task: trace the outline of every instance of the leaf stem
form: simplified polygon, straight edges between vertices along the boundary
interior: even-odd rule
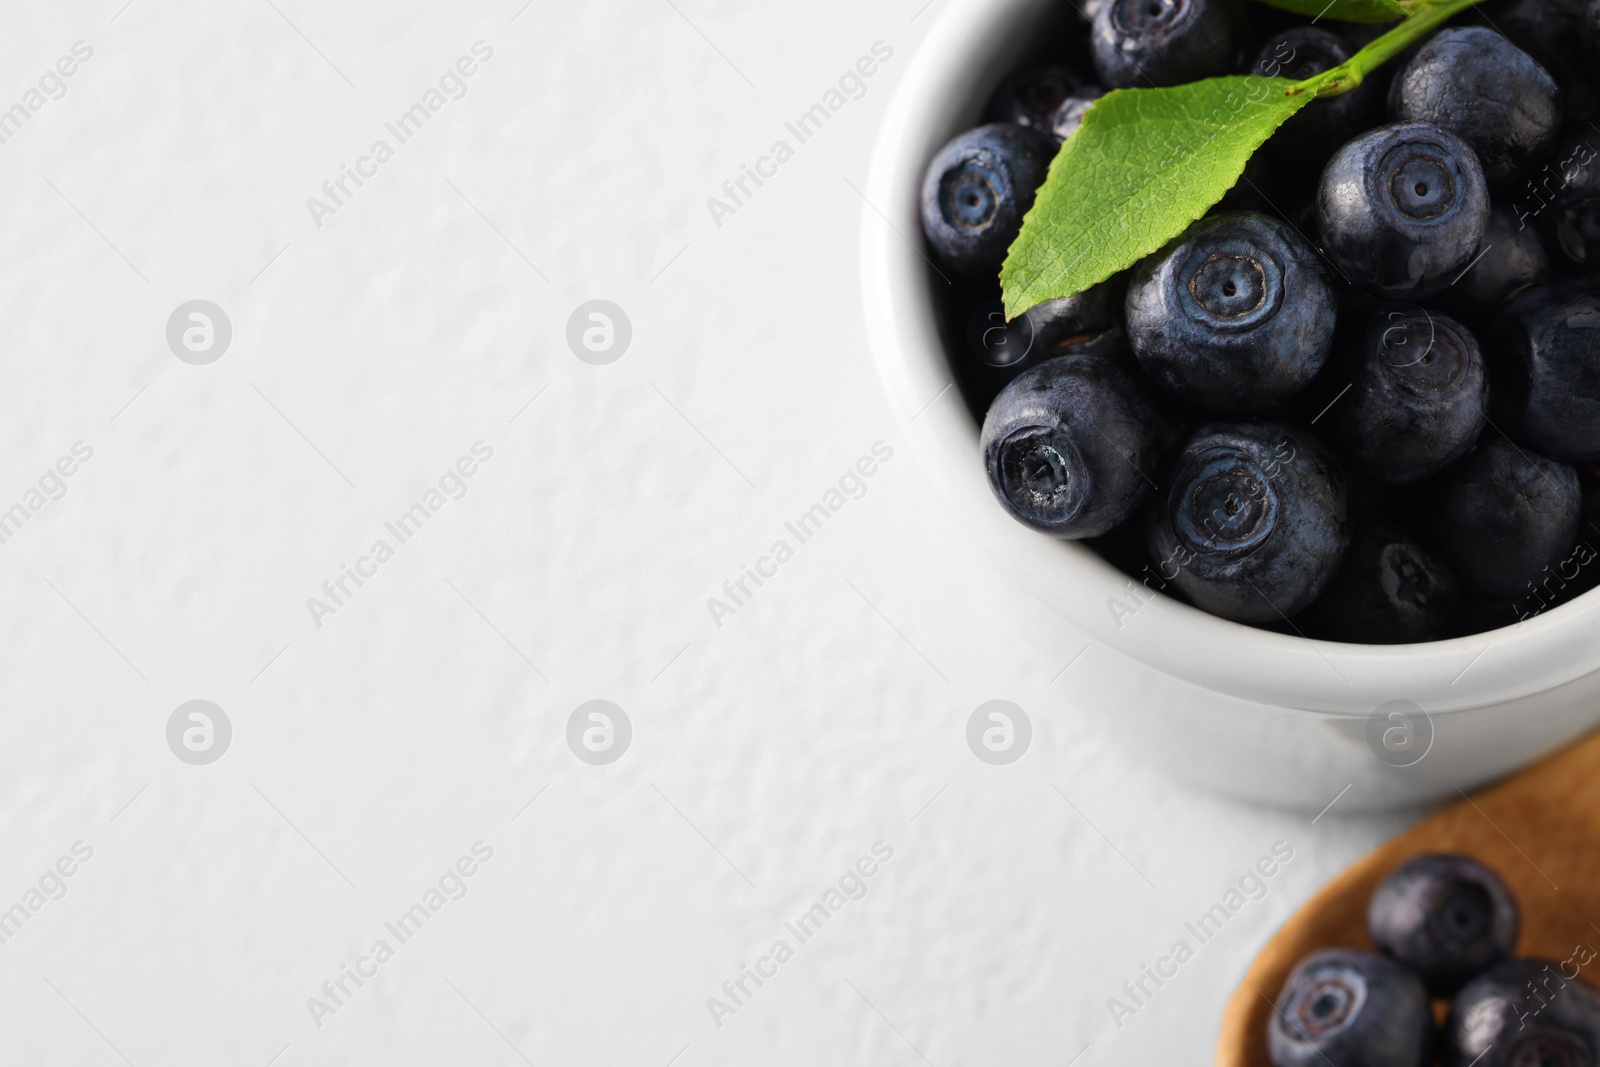
[[[1359,86],[1366,76],[1406,49],[1419,38],[1455,15],[1477,4],[1482,0],[1413,0],[1404,4],[1413,12],[1395,27],[1366,46],[1344,63],[1298,83],[1286,90],[1286,94],[1291,96],[1309,92],[1320,98],[1335,96],[1348,92]]]

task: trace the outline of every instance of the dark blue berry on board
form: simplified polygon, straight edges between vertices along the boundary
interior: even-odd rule
[[[1436,853],[1417,857],[1396,868],[1381,882],[1370,899],[1366,922],[1370,939],[1377,950],[1416,971],[1433,997],[1450,996],[1475,977],[1513,955],[1519,930],[1518,907],[1508,887],[1496,873],[1467,855]]]
[[[1580,978],[1581,962],[1576,957],[1564,960],[1522,959],[1505,961],[1465,985],[1453,1001],[1444,1031],[1443,1062],[1448,1067],[1590,1067],[1600,1061],[1600,996]],[[1585,962],[1593,961],[1592,949]]]
[[[1410,970],[1383,956],[1346,949],[1326,949],[1311,954],[1294,967],[1275,1003],[1276,1010],[1268,1021],[1268,1052],[1274,1067],[1427,1067],[1437,1037],[1428,997],[1421,980]]]

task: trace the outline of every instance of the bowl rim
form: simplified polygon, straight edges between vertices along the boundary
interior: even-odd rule
[[[1410,700],[1432,715],[1514,701],[1560,686],[1600,669],[1600,590],[1502,629],[1420,645],[1351,645],[1281,634],[1221,619],[1161,593],[1141,603],[1131,595],[1138,583],[1083,546],[1037,534],[1010,519],[994,501],[978,460],[978,426],[956,392],[935,319],[928,258],[922,247],[917,199],[926,163],[949,138],[971,124],[977,106],[1054,6],[1049,0],[950,0],[913,55],[883,117],[866,182],[859,253],[868,343],[898,428],[960,525],[1035,597],[1089,637],[1153,669],[1192,684],[1269,705],[1335,715],[1367,715],[1389,700]],[[1108,605],[1114,598],[1135,611],[1116,618]]]

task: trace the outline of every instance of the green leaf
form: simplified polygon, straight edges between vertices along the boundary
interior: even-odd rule
[[[1326,0],[1259,0],[1268,5],[1315,18],[1324,17],[1343,21],[1372,24],[1392,22],[1405,16],[1408,12],[1395,0],[1332,0],[1331,4]]]
[[[1315,97],[1311,91],[1285,95],[1293,81],[1253,76],[1214,78],[1173,88],[1116,90],[1091,106],[1080,128],[1064,142],[1006,260],[1001,277],[1008,319],[1042,302],[1083,291],[1155,252],[1214,206],[1239,179],[1250,156],[1284,122]]]

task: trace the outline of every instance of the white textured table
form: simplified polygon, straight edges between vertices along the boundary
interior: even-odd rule
[[[1227,993],[1267,933],[1328,876],[1404,822],[1254,811],[1153,777],[1094,710],[1120,668],[1028,598],[955,530],[889,422],[861,331],[856,253],[861,186],[881,111],[940,3],[743,5],[717,0],[423,4],[73,0],[8,9],[0,38],[4,275],[0,290],[0,580],[5,586],[0,765],[0,1062],[42,1064],[937,1064],[1114,1064],[1204,1061]],[[965,743],[968,715],[989,699],[1014,700],[1032,719],[1032,747],[1010,766],[981,763]],[[598,298],[624,309],[632,342],[607,365],[577,359],[566,338],[573,309]],[[1206,944],[1187,929],[1281,840],[1294,853]],[[613,763],[579,760],[605,733],[567,735],[573,709],[597,698],[624,709],[632,741]],[[609,757],[627,732],[612,714]]]

